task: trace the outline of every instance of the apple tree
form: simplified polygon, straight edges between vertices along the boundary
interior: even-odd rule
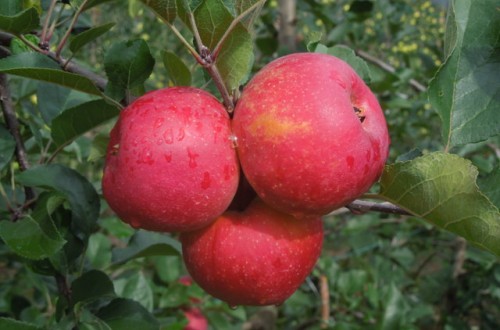
[[[500,4],[494,0],[407,1],[311,0],[298,1],[254,0],[3,0],[0,9],[0,300],[0,329],[185,329],[281,328],[392,329],[499,327],[500,321]],[[268,306],[236,306],[209,295],[240,285],[249,291],[266,292],[284,285],[280,274],[266,277],[265,286],[252,286],[252,280],[228,279],[222,284],[211,278],[213,269],[198,271],[198,284],[186,275],[188,270],[199,269],[217,242],[232,236],[215,236],[199,244],[207,256],[196,254],[197,232],[179,235],[184,226],[129,226],[117,208],[130,209],[138,196],[141,215],[157,212],[164,214],[161,194],[155,184],[160,168],[148,173],[148,180],[134,181],[130,173],[120,173],[128,183],[103,196],[103,170],[120,147],[112,129],[125,112],[154,90],[201,90],[226,119],[228,132],[235,110],[236,134],[252,125],[237,118],[238,100],[257,102],[268,97],[245,97],[245,87],[269,63],[290,53],[328,54],[347,62],[377,97],[384,113],[391,142],[387,161],[376,182],[356,198],[321,214],[323,249],[316,235],[293,252],[294,232],[314,231],[290,215],[278,215],[267,209],[261,212],[288,225],[289,236],[253,253],[263,254],[279,243],[297,255],[311,248],[306,277],[294,294]],[[197,201],[184,205],[179,196],[197,191],[181,169],[169,178],[168,191],[187,218],[201,212]],[[223,202],[216,197],[209,205],[221,203],[210,221],[228,207],[238,209],[256,194],[246,180],[240,180],[235,199],[236,178]],[[235,139],[226,151],[212,150],[206,166],[218,167],[227,155],[247,148]],[[331,149],[322,145],[322,159],[335,159],[342,150],[354,151],[361,146],[347,139]],[[206,125],[200,139],[223,130],[208,110],[198,126]],[[166,120],[156,117],[147,125],[132,130],[136,117],[121,129],[138,137]],[[254,214],[244,229],[235,236],[251,236],[268,221]],[[177,102],[179,108],[193,106],[199,94],[190,98],[166,97],[162,102]],[[292,86],[324,84],[313,71]],[[307,139],[322,142],[332,133],[322,126]],[[219,267],[241,267],[248,260],[232,260],[227,257]],[[246,167],[260,171],[259,157],[246,159]],[[365,177],[361,173],[337,185],[351,186]],[[300,178],[295,177],[290,191],[301,191]],[[286,124],[288,119],[281,115],[273,125]],[[334,173],[329,164],[317,172]],[[354,106],[354,113],[363,121],[362,111]],[[189,159],[201,161],[200,155],[192,153]],[[275,149],[268,147],[260,151],[269,154]],[[249,149],[265,144],[257,140]],[[259,203],[253,211],[268,208]],[[140,158],[147,160],[149,150]],[[226,250],[239,248],[228,244]]]

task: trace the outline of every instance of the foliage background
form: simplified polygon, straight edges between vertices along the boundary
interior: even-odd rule
[[[4,235],[0,241],[0,317],[0,323],[16,329],[57,328],[119,329],[135,325],[141,328],[182,329],[187,323],[180,306],[194,304],[202,310],[213,329],[232,329],[253,326],[266,319],[264,328],[297,329],[494,329],[500,327],[500,264],[496,256],[467,244],[465,240],[414,217],[374,213],[354,214],[341,210],[325,218],[326,234],[323,254],[312,274],[297,292],[283,305],[264,308],[246,307],[231,308],[206,294],[194,284],[188,288],[177,281],[186,272],[181,262],[178,243],[169,236],[134,231],[115,217],[102,200],[96,227],[73,230],[67,220],[78,203],[67,198],[65,181],[87,191],[81,178],[56,165],[32,175],[18,176],[20,164],[12,160],[13,144],[0,120],[0,172],[1,184],[0,212],[3,221],[12,217],[10,206],[24,200],[23,185],[51,188],[42,195],[49,211],[39,208],[34,211],[55,222],[61,231],[57,234],[41,225],[54,247],[69,241],[61,253],[49,256],[50,261],[13,252]],[[256,44],[252,73],[274,58],[292,51],[307,51],[309,45],[319,42],[324,46],[346,45],[368,62],[371,86],[385,110],[392,141],[390,162],[444,149],[440,118],[429,103],[426,89],[445,57],[446,1],[409,0],[399,1],[304,0],[296,2],[295,43],[291,46],[278,43],[281,7],[279,1],[267,1],[252,29]],[[83,13],[76,26],[75,33],[111,22],[116,23],[108,32],[76,53],[72,61],[104,76],[108,50],[121,41],[134,40],[139,48],[146,44],[153,59],[141,64],[155,66],[144,84],[131,85],[127,97],[132,98],[149,90],[179,83],[179,79],[217,94],[216,89],[173,33],[138,0],[106,1]],[[102,124],[80,136],[54,135],[55,120],[65,110],[97,97],[15,75],[8,75],[10,89],[30,164],[43,164],[49,160],[72,169],[88,180],[99,194],[104,151],[116,111],[110,109],[101,117]],[[483,142],[454,147],[453,152],[472,161],[479,171],[479,179],[497,171],[500,156],[499,137],[493,137]],[[54,41],[60,38],[79,1],[72,1],[61,13],[61,24],[55,31]],[[191,73],[182,75],[172,71],[166,51],[177,54]],[[72,290],[71,302],[61,289],[61,275]],[[176,24],[182,33],[190,36],[190,31],[181,24]],[[45,13],[50,1],[40,1]],[[6,323],[13,318],[23,323]],[[47,179],[35,182],[37,175]],[[24,238],[20,229],[14,233]],[[111,321],[123,319],[126,323]]]

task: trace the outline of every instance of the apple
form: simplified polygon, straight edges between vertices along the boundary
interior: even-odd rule
[[[184,330],[208,330],[208,322],[206,318],[200,309],[196,307],[192,306],[182,306],[182,312],[188,321],[188,324],[184,328]],[[191,286],[193,282],[192,278],[188,275],[184,275],[179,278],[178,282],[186,286]],[[189,297],[191,304],[196,304],[201,302],[200,298],[193,297]]]
[[[311,271],[320,255],[323,238],[323,225],[320,217],[310,217],[299,220],[290,215],[274,210],[256,197],[243,212],[227,211],[209,226],[196,231],[182,233],[180,237],[185,265],[195,282],[209,294],[226,302],[231,306],[244,305],[262,305],[281,304],[300,286]]]
[[[177,87],[157,90],[143,95],[122,111],[116,124],[110,134],[102,183],[103,194],[109,205],[121,219],[134,227],[154,231],[179,232],[197,229],[207,225],[224,212],[232,200],[237,188],[239,179],[239,167],[236,153],[231,138],[230,118],[225,109],[217,99],[203,90],[186,87]]]
[[[187,319],[188,320],[188,324],[182,329],[186,330],[207,330],[208,328],[208,322],[207,320],[201,311],[197,308],[193,307],[188,307],[190,308],[184,308],[182,311],[184,315]]]
[[[367,191],[380,176],[388,155],[389,137],[385,118],[377,99],[364,82],[348,64],[334,56],[316,53],[296,53],[276,59],[260,70],[245,87],[235,108],[232,128],[237,139],[239,158],[243,172],[256,192],[266,203],[285,212],[299,217],[303,215],[323,215],[354,200]]]

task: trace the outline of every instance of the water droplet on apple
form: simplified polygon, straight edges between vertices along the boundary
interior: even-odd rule
[[[148,164],[150,165],[154,163],[154,161],[152,153],[150,149],[146,147],[147,148],[142,149],[142,150],[137,161],[138,164],[143,163]]]
[[[197,166],[196,158],[200,156],[199,155],[193,152],[192,152],[190,148],[187,148],[187,151],[189,159],[189,167],[192,168],[196,168]]]
[[[354,157],[350,156],[348,156],[347,155],[346,160],[349,170],[352,170],[354,166]]]
[[[183,128],[180,128],[177,136],[177,141],[181,141],[183,140],[185,136],[185,132]]]
[[[231,135],[230,134],[229,139],[231,143],[233,148],[237,148],[238,146],[238,139],[235,135]]]
[[[173,130],[170,128],[164,132],[163,136],[165,143],[170,144],[171,144],[175,141],[174,140]]]
[[[158,128],[163,124],[164,120],[164,118],[160,118],[162,117],[158,118],[157,118],[154,123],[154,128]]]
[[[136,229],[140,228],[140,223],[139,221],[135,219],[131,219],[129,223],[132,227]]]

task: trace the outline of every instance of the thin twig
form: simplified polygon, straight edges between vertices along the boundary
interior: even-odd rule
[[[202,60],[195,48],[191,46],[191,44],[184,38],[180,32],[174,25],[167,21],[164,21],[167,25],[181,42],[189,51],[195,58],[197,62],[201,65],[203,65]]]
[[[296,0],[279,0],[278,2],[280,17],[278,36],[280,46],[288,48],[289,51],[293,52],[297,49],[296,32],[296,20],[297,22],[296,13]]]
[[[213,53],[204,45],[200,34],[196,24],[195,18],[193,12],[189,10],[188,14],[189,20],[198,50],[198,52],[194,52],[199,56],[195,56],[196,60],[203,66],[211,77],[220,93],[222,97],[224,105],[229,114],[234,110],[234,104],[231,96],[215,63],[215,59],[213,57]]]
[[[49,50],[49,41],[47,37],[50,21],[53,11],[58,1],[59,0],[52,0],[46,15],[44,23],[41,34],[40,45],[41,48],[46,51]]]
[[[190,24],[191,30],[192,28],[193,35],[195,39],[196,45],[198,48],[198,52],[201,54],[203,46],[204,46],[195,20],[194,14],[189,8],[188,13],[188,17]]]
[[[328,279],[325,275],[321,275],[319,278],[320,283],[319,284],[320,288],[321,304],[321,328],[324,329],[328,328],[329,321],[330,315],[330,299]]]
[[[41,48],[33,43],[29,40],[23,35],[18,35],[17,37],[22,41],[29,47],[33,50],[40,53],[45,54],[47,53],[47,50]]]
[[[411,213],[404,209],[398,206],[388,202],[379,203],[360,200],[356,200],[345,206],[345,207],[354,213],[378,212],[385,213],[404,215],[411,215]]]
[[[87,4],[88,0],[84,0],[81,5],[75,13],[70,23],[66,32],[59,43],[55,52],[56,57],[60,57],[61,52],[70,36],[73,28],[75,25],[80,15],[83,11],[86,4]]]
[[[22,172],[30,167],[23,139],[22,139],[19,127],[19,122],[15,113],[6,74],[0,73],[0,104],[6,124],[14,139],[16,147],[15,150],[16,158]],[[35,197],[35,191],[30,187],[25,187],[25,200],[28,201]]]
[[[358,50],[357,49],[356,54],[362,58],[378,66],[384,70],[388,72],[393,74],[396,73],[396,69],[387,63],[381,60],[362,50]],[[410,78],[409,83],[413,88],[419,92],[424,92],[427,90],[426,86],[425,86],[416,80],[415,79],[411,79]]]

